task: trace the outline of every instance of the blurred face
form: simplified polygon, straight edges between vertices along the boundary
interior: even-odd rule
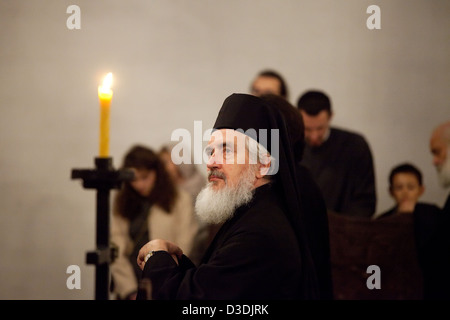
[[[433,158],[433,162],[434,166],[437,168],[438,172],[443,165],[447,157],[447,145],[443,139],[437,134],[434,134],[431,139],[430,142],[430,150],[432,154]]]
[[[450,149],[445,141],[442,137],[442,132],[435,132],[432,136],[430,140],[430,150],[432,154],[433,158],[433,164],[437,170],[438,176],[441,186],[445,188],[450,186]]]
[[[156,179],[156,174],[155,170],[139,169],[134,169],[133,167],[132,171],[133,170],[135,178],[130,183],[131,187],[139,194],[144,197],[146,197],[150,195],[153,189]]]
[[[390,191],[391,195],[395,200],[399,204],[409,202],[415,204],[424,191],[424,186],[420,185],[418,179],[414,174],[410,173],[398,173],[393,176],[392,186],[390,187]]]
[[[323,110],[314,116],[309,115],[305,112],[301,110],[305,127],[305,139],[307,144],[312,147],[318,147],[324,142],[329,129],[330,124],[331,116],[327,111]]]
[[[260,96],[266,94],[271,94],[280,95],[281,93],[281,85],[278,79],[272,77],[260,76],[255,79],[255,80],[252,85],[251,92],[252,94],[256,96]]]
[[[160,157],[167,171],[173,180],[175,182],[176,182],[181,178],[177,167],[172,161],[171,158],[171,154],[168,152],[162,152],[160,155]]]

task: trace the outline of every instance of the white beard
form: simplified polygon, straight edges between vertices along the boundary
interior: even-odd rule
[[[444,188],[450,187],[450,152],[448,152],[447,155],[446,159],[443,164],[439,167],[438,168],[438,178],[441,185]]]
[[[213,184],[212,181],[208,183],[197,196],[195,205],[196,213],[200,220],[205,223],[218,224],[225,222],[232,217],[236,209],[241,206],[248,203],[253,199],[255,175],[254,169],[250,166],[244,173],[238,184],[235,186],[229,186],[226,180],[224,180],[225,186],[217,191],[212,188]]]

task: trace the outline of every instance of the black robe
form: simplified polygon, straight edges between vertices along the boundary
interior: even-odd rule
[[[450,231],[449,216],[437,206],[433,204],[418,202],[415,206],[413,213],[414,219],[414,231],[418,260],[423,276],[423,297],[425,300],[446,299],[450,299],[450,291],[448,290],[450,283],[447,273],[450,268],[450,262],[449,229]],[[397,207],[394,207],[379,216],[378,219],[383,219],[397,214]]]
[[[199,266],[195,267],[186,256],[183,256],[178,267],[167,251],[156,252],[148,261],[143,269],[143,278],[151,279],[152,295],[152,300],[167,299],[194,300],[199,299],[214,300],[267,299],[271,300],[284,299],[298,299],[301,295],[301,255],[297,242],[296,236],[285,214],[283,205],[276,191],[275,186],[270,184],[262,186],[256,189],[254,198],[250,204],[238,208],[232,218],[223,224],[204,256]]]
[[[312,148],[306,144],[301,163],[308,168],[319,187],[325,200],[328,209],[339,214],[355,216],[370,217],[375,213],[376,207],[376,198],[375,177],[373,160],[370,148],[364,137],[359,134],[335,128],[331,128],[329,137],[321,146]]]
[[[307,227],[305,231],[307,235],[310,248],[311,254],[316,270],[319,289],[319,298],[322,300],[331,300],[334,296],[333,292],[332,273],[330,250],[329,227],[327,210],[325,202],[319,188],[313,179],[308,169],[302,165],[298,164],[296,172],[299,188],[301,209],[304,217],[304,222]]]
[[[450,194],[449,194],[443,208],[443,212],[447,214],[448,215],[450,215]]]
[[[429,251],[427,254],[427,270],[429,286],[426,298],[428,299],[441,300],[450,300],[450,278],[449,274],[450,266],[450,193],[435,224],[436,229],[430,240]]]

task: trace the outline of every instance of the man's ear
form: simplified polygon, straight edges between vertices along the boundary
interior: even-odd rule
[[[329,118],[328,119],[330,123],[334,115],[332,111],[330,111],[329,114]]]
[[[389,193],[391,197],[394,197],[393,191],[393,187],[391,185],[388,189]]]
[[[260,159],[259,163],[258,164],[258,169],[256,173],[256,178],[259,179],[260,179],[267,175],[270,169],[271,165],[270,155],[269,157],[268,155],[264,158],[266,159]]]
[[[419,188],[420,192],[419,190],[419,196],[422,196],[425,191],[425,186],[421,185]]]

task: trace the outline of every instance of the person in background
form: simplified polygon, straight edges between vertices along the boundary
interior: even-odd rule
[[[190,163],[184,163],[176,164],[172,159],[172,151],[177,144],[175,143],[168,143],[161,147],[158,154],[174,182],[177,185],[191,195],[193,204],[194,205],[197,196],[207,182],[206,177],[202,174],[201,174],[192,157]],[[194,264],[198,264],[206,250],[207,246],[212,240],[218,229],[218,225],[206,224],[199,220],[199,230],[195,237],[192,251],[191,252],[190,257]],[[188,147],[186,145],[183,149]]]
[[[440,266],[438,261],[442,257],[442,253],[440,249],[442,243],[440,239],[445,236],[440,229],[440,223],[442,223],[442,212],[437,205],[428,203],[420,202],[419,199],[424,192],[425,188],[422,181],[423,180],[421,171],[415,166],[409,163],[403,163],[394,167],[389,174],[389,192],[395,202],[395,206],[389,210],[381,214],[373,217],[376,219],[388,219],[400,215],[411,215],[414,220],[414,234],[418,260],[423,276],[423,296],[425,300],[434,299],[440,296],[442,290],[441,286],[442,280],[436,277],[436,272]]]
[[[446,201],[442,208],[442,212],[435,238],[436,247],[434,251],[434,263],[435,267],[432,274],[435,287],[430,298],[450,300],[450,278],[447,274],[450,267],[450,192]],[[439,182],[442,188],[450,188],[450,120],[440,124],[433,129],[429,142],[430,150],[435,168],[438,175]]]
[[[387,219],[396,215],[405,214],[410,214],[414,220],[414,233],[419,263],[422,270],[424,282],[424,298],[426,298],[429,290],[428,277],[427,272],[433,272],[434,268],[428,264],[430,260],[427,256],[434,248],[427,247],[432,245],[432,241],[433,233],[436,231],[440,210],[436,205],[419,202],[419,198],[423,195],[425,189],[421,172],[415,165],[408,163],[403,163],[394,167],[389,174],[389,193],[395,202],[394,207],[373,218],[378,219]]]
[[[188,192],[192,197],[194,201],[201,190],[207,183],[206,177],[202,174],[200,172],[197,167],[193,162],[176,164],[172,160],[172,150],[177,144],[173,143],[162,145],[158,153],[158,154],[166,169],[175,183],[181,188]]]
[[[122,168],[134,171],[134,180],[124,182],[115,195],[111,223],[111,241],[118,249],[118,256],[111,264],[111,271],[112,283],[111,288],[117,299],[135,299],[138,291],[141,271],[136,264],[137,256],[140,248],[151,239],[162,237],[178,243],[185,252],[192,252],[194,238],[198,231],[198,223],[193,208],[192,198],[187,192],[177,187],[169,175],[157,154],[151,149],[145,146],[134,145],[126,154],[123,160]]]
[[[389,193],[395,202],[395,206],[389,210],[379,215],[379,217],[387,217],[396,214],[409,213],[413,213],[416,206],[419,202],[419,198],[423,195],[425,188],[423,184],[422,172],[415,166],[409,163],[402,163],[392,169],[389,176]],[[429,206],[430,211],[439,211],[439,207],[433,204],[429,204],[421,203],[425,206]]]
[[[306,143],[301,163],[310,170],[324,197],[328,210],[344,215],[370,218],[375,212],[376,206],[375,170],[372,154],[366,139],[360,134],[331,126],[331,120],[333,115],[330,98],[323,91],[307,91],[298,98],[297,106],[302,115],[305,127],[305,137]]]
[[[450,188],[450,120],[441,124],[434,129],[430,139],[430,150],[433,157],[433,165],[435,166],[441,186],[444,188]],[[450,192],[443,207],[444,212],[450,216]]]
[[[288,88],[286,82],[279,72],[273,70],[267,69],[259,72],[251,84],[250,91],[251,95],[260,96],[264,94],[273,94],[278,95],[288,100]]]

